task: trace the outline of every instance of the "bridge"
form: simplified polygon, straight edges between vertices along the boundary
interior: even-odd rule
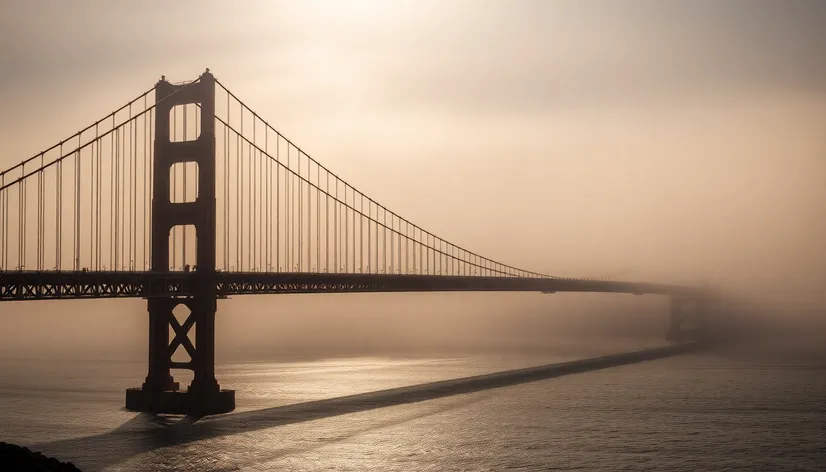
[[[526,270],[487,258],[435,235],[378,203],[333,173],[276,130],[208,71],[192,81],[174,84],[162,77],[153,87],[82,130],[0,174],[0,301],[137,297],[148,299],[148,374],[142,386],[126,391],[126,408],[159,413],[211,414],[231,411],[235,405],[234,391],[221,389],[213,372],[216,301],[233,295],[341,292],[483,291],[590,292],[670,295],[672,324],[667,337],[678,341],[696,336],[714,295],[707,287],[559,277]],[[185,392],[173,378],[171,369],[191,369],[195,376]],[[180,348],[189,356],[187,363],[171,360]]]

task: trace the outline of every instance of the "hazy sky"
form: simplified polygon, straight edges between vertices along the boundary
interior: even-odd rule
[[[628,279],[705,279],[769,294],[765,287],[822,303],[826,280],[826,2],[815,0],[479,1],[88,1],[18,1],[0,4],[0,165],[7,167],[62,139],[152,86],[162,74],[176,81],[195,77],[207,67],[259,113],[318,160],[391,209],[439,235],[491,257],[541,272],[578,277],[626,271]]]

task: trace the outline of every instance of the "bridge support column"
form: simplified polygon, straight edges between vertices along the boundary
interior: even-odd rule
[[[188,296],[155,298],[148,300],[149,322],[149,371],[143,386],[126,392],[126,407],[131,410],[158,413],[203,415],[227,412],[235,409],[234,391],[220,389],[214,370],[215,317],[217,300],[215,262],[216,244],[215,153],[215,80],[208,71],[193,84],[175,85],[163,79],[156,84],[154,159],[153,171],[151,272],[159,276],[151,284],[167,284],[163,276],[175,262],[171,260],[169,238],[172,228],[179,225],[194,225],[196,248],[195,270],[187,272],[186,282],[176,290]],[[175,106],[197,104],[201,114],[200,129],[194,140],[175,142],[170,141],[170,113]],[[172,202],[170,196],[170,171],[173,165],[191,163],[197,164],[197,195],[193,202]],[[194,373],[194,379],[186,391],[180,391],[178,383],[173,380],[169,369],[191,369]],[[172,355],[179,349],[184,349],[191,359],[187,362],[172,361]],[[180,305],[187,309],[187,318],[181,322],[174,314]],[[195,328],[194,344],[188,334]],[[175,334],[170,343],[170,327]]]
[[[707,336],[707,316],[710,303],[708,297],[698,296],[690,296],[673,294],[671,298],[670,326],[667,335],[668,340],[674,342],[699,341],[705,340]]]
[[[221,390],[214,373],[214,332],[215,299],[197,296],[193,297],[170,297],[150,300],[150,330],[149,373],[142,388],[127,390],[126,407],[131,410],[160,413],[202,415],[228,412],[234,409],[234,390]],[[185,392],[179,390],[179,382],[174,382],[170,372],[172,368],[193,370],[194,380]],[[184,350],[191,359],[186,362],[172,361],[172,357],[178,349]],[[179,321],[174,312],[179,305],[190,311],[184,322]],[[189,333],[195,329],[195,343],[191,339]],[[173,340],[169,341],[170,327],[175,334]],[[163,332],[164,336],[157,334]]]
[[[175,381],[170,373],[169,356],[169,314],[172,308],[169,307],[169,299],[152,299],[148,300],[149,323],[149,372],[141,389],[149,391],[179,391],[179,383]]]

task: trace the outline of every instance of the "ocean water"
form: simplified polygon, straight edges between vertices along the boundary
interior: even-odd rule
[[[582,358],[582,353],[524,356],[492,356],[437,358],[351,358],[296,362],[224,363],[217,370],[222,387],[237,389],[237,411],[209,418],[157,417],[123,410],[124,388],[138,386],[145,373],[145,362],[0,358],[0,440],[28,446],[90,471],[197,471],[320,470],[356,471],[599,470],[826,470],[826,361],[768,361],[721,352],[704,352],[464,394],[446,394],[431,400],[401,404],[381,402],[383,390],[410,385],[413,393],[435,381]],[[352,399],[351,394],[377,392]]]

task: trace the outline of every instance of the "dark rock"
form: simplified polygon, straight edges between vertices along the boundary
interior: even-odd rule
[[[40,453],[32,451],[27,448],[3,442],[0,442],[0,471],[9,472],[27,471],[42,472],[79,472],[81,471],[70,462],[63,463],[56,459],[47,457]]]

